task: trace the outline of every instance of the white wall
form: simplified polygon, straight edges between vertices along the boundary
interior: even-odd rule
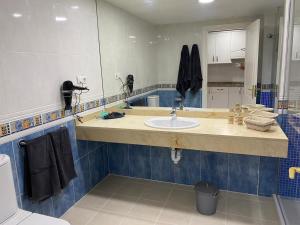
[[[198,44],[200,52],[201,50],[202,28],[200,24],[194,23],[188,23],[190,24],[185,24],[165,25],[159,26],[157,32],[158,41],[157,50],[157,70],[160,83],[173,84],[177,83],[178,72],[181,53],[182,47],[184,45],[189,45],[190,52],[193,44]],[[202,54],[200,58],[203,58]]]
[[[100,30],[100,37],[103,73],[105,88],[104,86],[106,96],[110,96],[121,93],[121,85],[120,81],[115,79],[115,74],[119,73],[122,79],[125,80],[128,74],[134,74],[135,80],[134,89],[142,88],[148,86],[153,85],[158,83],[158,80],[156,68],[156,49],[155,26],[152,25],[104,1],[98,0],[99,5],[98,10],[100,14],[99,20]]]
[[[91,90],[82,100],[95,99],[100,97],[101,91],[100,69],[98,47],[96,10],[94,0],[76,0],[72,1],[66,0],[1,0],[0,5],[0,103],[0,121],[5,121],[20,116],[30,115],[45,111],[57,109],[62,106],[60,87],[63,81],[69,79],[76,82],[76,75],[86,75],[88,78],[88,85]]]
[[[244,82],[244,70],[242,70],[239,68],[234,65],[236,64],[221,64],[219,65],[208,65],[208,82]]]

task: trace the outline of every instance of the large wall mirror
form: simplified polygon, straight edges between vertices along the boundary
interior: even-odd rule
[[[130,73],[134,76],[134,89],[130,99],[131,104],[135,106],[148,106],[147,96],[152,95],[159,95],[159,107],[170,107],[180,104],[187,108],[229,108],[237,104],[254,104],[261,103],[271,108],[275,106],[276,91],[281,73],[281,66],[282,44],[284,29],[285,0],[216,0],[212,1],[202,0],[126,0],[97,0],[98,22],[105,97],[114,97],[122,95],[122,85]],[[300,53],[296,51],[293,57],[300,59]]]

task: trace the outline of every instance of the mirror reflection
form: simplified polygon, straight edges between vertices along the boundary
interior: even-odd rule
[[[252,1],[244,0],[209,1],[188,0],[184,1],[180,0],[142,0],[98,0],[99,30],[101,49],[103,81],[106,97],[123,94],[123,98],[128,99],[131,106],[145,106],[176,107],[192,110],[199,108],[230,108],[238,104],[244,105],[251,104],[263,104],[267,107],[274,108],[280,65],[280,53],[283,29],[283,18],[284,0],[256,0]],[[134,81],[132,93],[126,86],[128,75],[133,75]],[[297,50],[294,55],[297,59]],[[109,89],[104,85],[109,85]]]

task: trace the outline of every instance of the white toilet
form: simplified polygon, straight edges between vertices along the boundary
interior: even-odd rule
[[[15,190],[12,173],[10,158],[6,155],[0,155],[0,225],[60,225],[70,225],[69,223],[63,220],[50,217],[42,215],[29,212],[18,208]]]

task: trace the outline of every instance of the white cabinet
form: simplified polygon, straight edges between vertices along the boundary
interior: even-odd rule
[[[211,87],[209,88],[208,89],[208,108],[230,108],[234,106],[236,105],[234,104],[242,104],[242,100],[243,88],[241,87]]]
[[[208,34],[207,49],[208,47],[208,64],[220,64],[231,63],[230,54],[230,44],[231,32],[225,31],[223,32],[212,32]]]
[[[242,100],[243,96],[242,97],[243,92],[243,88],[241,87],[231,87],[229,88],[229,92],[228,107],[230,108],[234,107],[237,104],[242,104]]]
[[[232,63],[231,59],[238,59],[245,58],[246,35],[246,31],[242,30],[235,30],[233,31],[226,31],[214,32],[208,33],[207,46],[207,50],[208,64],[221,64]]]
[[[208,107],[211,108],[228,108],[228,95],[229,91],[228,87],[211,87],[210,89],[209,87],[208,102]]]
[[[293,43],[292,52],[292,60],[300,60],[300,25],[296,25],[295,24],[294,29]]]
[[[231,39],[230,46],[231,50],[230,55],[231,59],[240,59],[245,58],[246,46],[246,31],[244,30],[236,30],[231,32]]]

